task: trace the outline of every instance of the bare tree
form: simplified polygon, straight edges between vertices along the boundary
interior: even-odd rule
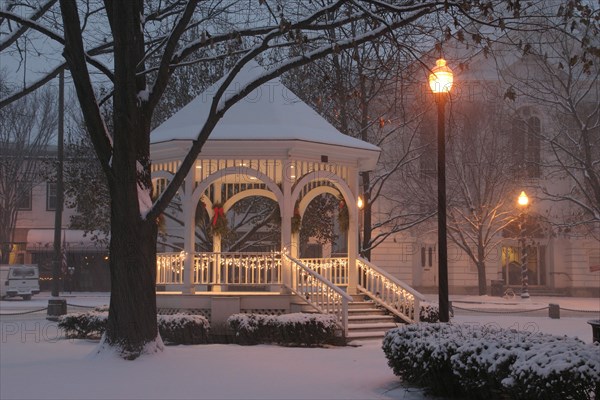
[[[486,278],[486,260],[497,251],[497,246],[502,239],[501,232],[514,220],[514,211],[510,205],[514,197],[516,180],[511,166],[506,159],[506,155],[510,153],[510,141],[505,131],[506,121],[510,119],[510,112],[504,107],[501,98],[494,101],[471,103],[461,106],[453,105],[453,118],[450,125],[450,135],[447,165],[449,186],[448,231],[450,239],[462,250],[476,266],[478,274],[478,288],[480,296],[487,293]]]
[[[190,0],[156,1],[89,1],[85,6],[69,0],[61,0],[59,9],[51,8],[43,22],[32,21],[29,13],[1,9],[0,18],[43,35],[62,49],[65,61],[49,65],[48,73],[30,87],[40,86],[66,65],[71,74],[89,134],[108,183],[111,200],[111,237],[110,241],[111,299],[104,343],[129,359],[137,358],[141,353],[155,351],[161,347],[157,337],[155,289],[157,220],[181,186],[206,141],[218,122],[231,107],[254,89],[287,71],[338,51],[368,42],[392,30],[411,25],[428,26],[437,19],[444,24],[451,22],[458,30],[462,21],[478,21],[487,26],[500,24],[492,3],[424,1],[419,3],[363,0],[313,1],[231,1],[227,2]],[[152,201],[150,149],[150,132],[153,114],[170,81],[173,71],[188,62],[201,62],[228,56],[234,51],[240,59],[221,79],[209,105],[207,118],[172,180],[156,201]],[[267,59],[273,49],[300,45],[306,49],[296,56],[278,60],[266,72],[234,90],[230,85],[246,64],[261,55]],[[101,73],[112,85],[112,128],[108,129],[99,106],[104,101],[94,90],[92,71]],[[335,39],[324,37],[323,32],[332,29],[343,29],[359,20],[369,20],[352,38]],[[504,17],[507,9],[513,18],[518,13],[514,1],[498,2]],[[29,92],[29,87],[0,101],[0,107]],[[197,27],[201,37],[185,38],[185,32]],[[189,59],[201,49],[207,50],[209,57]],[[501,20],[502,28],[519,23],[518,19]],[[10,39],[22,36],[17,30],[10,30]],[[101,54],[109,54],[111,63],[103,62]],[[50,19],[55,15],[60,18],[56,22]]]
[[[32,189],[43,182],[40,174],[48,157],[53,157],[49,145],[56,132],[56,105],[54,101],[55,94],[50,90],[43,91],[19,100],[0,110],[0,257],[0,263],[8,263],[11,250],[14,240],[15,227],[19,211],[31,209]]]
[[[414,61],[408,53],[408,49],[417,53],[423,52],[410,39],[408,28],[404,30],[404,44],[400,48],[387,38],[381,38],[332,55],[288,74],[286,83],[306,102],[315,108],[341,132],[381,147],[382,151],[376,171],[361,171],[361,195],[363,202],[360,251],[362,256],[370,259],[371,251],[391,235],[414,226],[430,217],[432,213],[410,207],[407,197],[394,190],[404,167],[418,156],[418,148],[414,138],[415,132],[405,128],[420,114],[408,112],[410,107],[404,101],[412,101],[402,89],[409,86],[408,71]],[[424,38],[432,35],[425,29],[419,29],[419,37]],[[348,36],[347,32],[329,31],[330,36]],[[386,202],[379,202],[379,207],[375,210],[372,205],[384,197]]]
[[[555,29],[529,35],[526,46],[522,35],[514,35],[510,37],[521,46],[523,53],[519,60],[506,59],[501,55],[497,56],[501,76],[508,86],[507,95],[515,101],[514,106],[517,110],[524,105],[534,107],[545,119],[540,129],[530,132],[541,144],[544,157],[539,162],[543,175],[537,186],[543,198],[559,204],[560,212],[549,217],[563,231],[578,231],[600,235],[600,221],[600,87],[598,83],[600,76],[600,9],[592,7],[591,3],[576,10],[570,10],[574,14],[567,25],[564,21],[556,22]]]

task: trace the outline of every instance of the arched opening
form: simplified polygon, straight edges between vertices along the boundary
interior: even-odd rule
[[[299,232],[299,254],[300,258],[317,258],[343,256],[347,256],[347,247],[346,232],[340,229],[340,198],[329,193],[322,193],[313,198],[307,205],[302,215],[302,220]]]
[[[281,240],[281,220],[279,206],[277,202],[271,198],[265,196],[255,195],[244,197],[234,203],[226,212],[226,216],[229,228],[227,234],[222,236],[222,251],[235,252],[268,252],[279,251]]]

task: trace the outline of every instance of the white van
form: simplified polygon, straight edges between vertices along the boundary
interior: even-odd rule
[[[40,293],[39,280],[39,271],[37,265],[25,265],[19,264],[17,265],[8,265],[0,266],[0,299],[8,297],[20,296],[25,300],[30,300],[32,295]]]

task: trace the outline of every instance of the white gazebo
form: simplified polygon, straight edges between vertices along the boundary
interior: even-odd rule
[[[348,295],[362,293],[382,298],[384,292],[397,283],[383,271],[358,257],[358,220],[359,172],[374,169],[380,153],[379,147],[340,133],[311,108],[300,100],[276,78],[261,86],[231,108],[219,122],[204,146],[179,193],[182,227],[178,231],[183,238],[183,251],[158,254],[157,286],[161,291],[157,298],[158,306],[164,308],[205,308],[222,315],[248,309],[277,309],[283,312],[293,310],[292,304],[300,299],[321,311],[338,315],[341,325],[347,324],[347,303],[352,300]],[[196,212],[199,202],[203,203],[211,219],[226,213],[237,202],[249,196],[263,196],[277,202],[281,216],[281,249],[266,253],[225,253],[221,251],[221,242],[218,234],[213,235],[213,252],[196,252]],[[348,208],[347,258],[298,259],[298,234],[292,232],[292,218],[295,212],[302,216],[311,200],[325,192],[343,199]],[[201,128],[216,89],[211,87],[154,130],[151,137],[152,179],[159,191],[175,172]],[[414,307],[416,293],[406,287],[396,293],[393,301],[402,302],[402,315],[411,321],[415,314],[406,307]],[[230,86],[235,91],[251,78],[265,70],[255,64],[241,72]],[[279,306],[268,305],[269,300],[278,302]]]

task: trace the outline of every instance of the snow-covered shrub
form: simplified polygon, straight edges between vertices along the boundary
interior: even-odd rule
[[[233,314],[227,321],[230,328],[234,331],[237,342],[246,345],[265,343],[278,343],[284,345],[313,346],[335,342],[336,320],[334,316],[318,314],[294,313],[277,316],[254,314]]]
[[[157,315],[158,330],[164,341],[170,344],[199,344],[208,342],[208,333],[210,328],[208,320],[202,316],[182,314],[176,314],[172,315]],[[108,312],[104,311],[90,311],[87,312],[64,315],[59,318],[59,328],[63,329],[67,338],[76,338],[80,339],[89,338],[96,338],[102,335],[105,330],[108,317]]]
[[[383,350],[395,374],[410,382],[428,387],[434,392],[466,396],[470,398],[553,399],[591,399],[597,383],[600,379],[600,345],[588,345],[577,339],[544,334],[502,329],[489,326],[479,326],[444,324],[422,324],[403,327],[389,331],[383,341]],[[440,380],[452,382],[451,391],[439,385]]]
[[[439,308],[437,304],[426,302],[421,302],[420,309],[419,317],[419,321],[424,322],[428,322],[432,323],[439,322]]]
[[[103,312],[108,312],[109,310],[109,305],[101,305],[94,308],[94,311]]]
[[[183,344],[187,345],[194,344],[203,344],[208,343],[209,339],[208,335],[210,327],[209,321],[201,315],[176,314],[171,315],[158,315],[157,319],[159,332],[164,342],[168,344]]]
[[[253,314],[245,314],[235,314],[229,317],[227,321],[228,324],[235,334],[236,341],[240,344],[245,345],[251,345],[276,341],[275,335],[277,331],[274,321],[274,317],[269,315]]]
[[[336,319],[334,315],[318,314],[295,313],[277,316],[275,320],[276,322],[278,333],[277,337],[280,344],[287,345],[314,346],[332,342],[335,337],[336,323]]]
[[[461,386],[468,388],[470,395],[474,398],[496,398],[504,389],[501,380],[509,374],[510,368],[516,358],[516,354],[521,350],[531,346],[525,339],[529,334],[510,330],[500,330],[492,325],[488,325],[481,327],[469,327],[468,334],[462,336],[466,339],[456,349],[455,354],[451,356],[451,366],[454,375],[460,377]],[[462,326],[462,330],[466,330],[467,326]]]
[[[67,338],[75,338],[82,339],[90,337],[98,337],[102,335],[105,330],[108,313],[99,311],[87,311],[89,312],[74,313],[60,316],[58,322],[59,328],[63,330]]]
[[[450,367],[450,357],[461,343],[463,339],[450,333],[452,326],[448,324],[412,324],[389,330],[383,340],[383,350],[394,373],[407,381],[417,385],[429,387],[433,393],[451,395],[459,392],[459,384]]]
[[[551,400],[574,399],[591,399],[595,390],[600,386],[600,344],[588,345],[575,338],[561,337],[549,335],[532,335],[529,339],[531,346],[527,349],[517,352],[515,363],[511,365],[510,373],[502,382],[514,399],[547,399]],[[596,400],[600,395],[600,393],[596,393]]]

